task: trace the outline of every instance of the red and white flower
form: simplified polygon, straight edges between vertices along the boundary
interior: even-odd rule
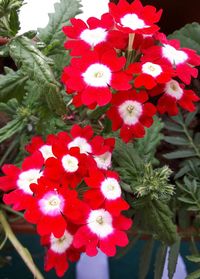
[[[5,165],[1,168],[6,176],[0,177],[0,189],[6,192],[11,191],[7,194],[4,194],[3,199],[5,204],[13,205],[13,210],[21,210],[26,209],[27,205],[28,205],[32,198],[33,193],[30,187],[30,183],[36,183],[39,178],[43,175],[42,169],[44,162],[44,160],[40,152],[35,152],[34,154],[28,157],[23,161],[21,169],[13,165]]]
[[[94,17],[90,17],[87,21],[87,24],[83,21],[80,19],[73,18],[70,20],[72,24],[72,26],[65,26],[63,27],[63,31],[69,38],[65,44],[65,48],[71,50],[70,54],[73,56],[78,56],[83,54],[87,51],[99,45],[108,41],[109,30],[111,30],[114,26],[114,22],[112,16],[108,13],[101,15],[101,19],[98,19]]]
[[[142,91],[138,93],[134,90],[129,91],[119,92],[113,96],[111,107],[107,113],[108,118],[112,121],[112,129],[115,131],[121,128],[120,133],[121,138],[126,142],[130,141],[133,138],[139,138],[144,137],[145,133],[144,126],[149,127],[153,124],[153,116],[156,112],[156,108],[151,103],[145,102],[148,100],[148,96],[146,92]]]
[[[67,270],[69,266],[68,260],[69,261],[74,262],[78,260],[80,257],[80,252],[79,250],[74,248],[72,244],[73,242],[73,238],[74,238],[73,234],[69,228],[68,228],[60,238],[55,237],[53,234],[41,237],[41,243],[46,246],[48,247],[48,248],[45,259],[45,271],[48,271],[55,267],[56,273],[59,277],[62,277]]]
[[[171,79],[173,75],[173,71],[171,65],[162,61],[154,63],[155,62],[137,62],[130,65],[127,71],[129,74],[133,74],[135,77],[134,82],[134,86],[137,88],[143,87],[143,86],[147,89],[151,89],[157,85],[158,84],[162,84],[167,82]]]
[[[111,49],[107,49],[104,51],[91,51],[86,53],[80,58],[73,58],[71,61],[71,65],[65,69],[69,77],[66,81],[66,86],[73,90],[81,93],[81,98],[82,104],[89,106],[91,105],[98,104],[99,106],[103,106],[109,103],[112,97],[112,93],[110,87],[117,90],[126,90],[132,87],[129,83],[131,76],[129,76],[124,72],[122,70],[124,66],[126,61],[125,57],[117,57],[115,50]]]
[[[120,0],[118,4],[110,3],[109,2],[109,7],[111,15],[114,17],[116,23],[116,27],[120,30],[127,33],[153,34],[155,32],[160,29],[159,28],[159,27],[153,23],[157,23],[160,19],[162,12],[162,10],[156,12],[156,8],[150,5],[143,7],[140,1],[141,0],[136,0],[132,3],[130,4],[125,0]]]
[[[90,256],[95,256],[98,252],[97,247],[108,256],[114,256],[116,252],[116,245],[122,247],[126,246],[128,243],[128,238],[124,230],[128,230],[132,223],[131,219],[126,218],[122,215],[115,217],[108,211],[103,208],[98,208],[100,209],[92,210],[88,209],[88,213],[86,215],[85,220],[83,224],[77,231],[74,237],[74,241],[73,243],[74,247],[79,248],[84,248],[87,255]]]
[[[85,178],[85,181],[87,185],[88,185],[90,189],[85,192],[84,199],[93,209],[100,208],[98,207],[103,207],[111,213],[111,214],[115,215],[119,215],[121,211],[126,210],[130,207],[129,206],[124,200],[123,201],[121,188],[119,182],[119,177],[117,173],[112,171],[107,171],[103,172],[97,169],[92,169],[90,173],[89,177]]]
[[[62,237],[67,227],[67,219],[78,221],[82,219],[83,210],[81,208],[82,202],[78,200],[77,196],[77,192],[73,190],[68,190],[68,185],[62,185],[55,183],[48,179],[43,177],[39,179],[37,184],[32,184],[31,187],[34,193],[34,197],[33,198],[28,205],[24,216],[26,220],[33,224],[37,224],[37,231],[41,236],[53,233],[54,236],[58,238]]]
[[[178,76],[184,83],[189,84],[190,84],[191,80],[191,76],[192,77],[196,78],[198,74],[198,70],[194,67],[200,65],[200,57],[194,50],[186,48],[181,48],[180,46],[180,42],[177,40],[167,40],[165,36],[161,40],[162,46],[154,46],[144,51],[145,56],[146,60],[151,59],[151,61],[155,61],[155,63],[159,62],[161,60],[171,64],[173,67],[175,71],[176,76]]]
[[[193,90],[186,90],[184,84],[179,84],[179,82],[175,80],[172,79],[167,83],[149,92],[150,96],[155,96],[160,94],[163,93],[163,94],[159,99],[157,105],[158,112],[162,114],[166,112],[170,115],[176,115],[179,113],[178,106],[179,105],[183,108],[191,112],[195,110],[196,108],[193,102],[196,102],[200,100],[200,99],[195,93]]]
[[[46,160],[51,157],[55,157],[52,151],[52,144],[55,140],[55,136],[53,135],[48,135],[46,142],[45,143],[41,136],[36,136],[32,137],[31,142],[25,146],[26,151],[27,151],[31,154],[32,154],[36,151],[40,151],[44,159],[45,160]]]

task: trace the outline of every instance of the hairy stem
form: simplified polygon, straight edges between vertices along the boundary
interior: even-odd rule
[[[6,219],[4,214],[2,210],[0,210],[0,223],[1,223],[6,235],[6,236],[10,241],[18,253],[21,257],[36,279],[44,279],[44,277],[43,276],[35,265],[31,257],[26,250],[19,241],[16,237],[11,228],[7,220]]]

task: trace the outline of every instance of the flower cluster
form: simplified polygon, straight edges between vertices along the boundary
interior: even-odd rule
[[[129,229],[132,223],[131,219],[125,217],[121,212],[127,210],[129,206],[122,196],[119,177],[117,173],[110,170],[111,164],[111,157],[115,142],[114,138],[109,138],[105,139],[100,136],[95,136],[90,125],[83,128],[75,124],[69,133],[65,132],[61,132],[56,135],[49,135],[45,141],[39,136],[33,137],[31,141],[26,147],[29,156],[24,159],[21,168],[11,165],[4,165],[2,169],[5,175],[0,178],[0,189],[6,192],[3,197],[5,204],[12,205],[14,210],[25,210],[24,216],[27,221],[36,225],[38,234],[40,235],[42,245],[47,246],[47,252],[45,260],[45,270],[55,269],[58,276],[62,276],[68,268],[68,261],[77,261],[81,253],[85,252],[90,256],[95,256],[99,249],[109,256],[114,256],[116,252],[116,246],[125,247],[128,243],[128,239],[125,231]]]
[[[132,139],[142,137],[146,134],[144,127],[150,127],[153,122],[153,117],[156,112],[161,114],[166,113],[170,115],[177,115],[179,106],[191,112],[195,110],[194,102],[198,101],[199,97],[191,90],[185,89],[185,85],[189,85],[192,77],[197,77],[198,72],[195,67],[200,65],[200,58],[195,51],[185,48],[181,48],[178,40],[168,40],[164,34],[160,33],[157,23],[161,17],[162,11],[157,11],[154,7],[149,5],[144,7],[139,0],[135,0],[131,5],[125,0],[120,0],[118,4],[109,3],[109,13],[103,14],[100,20],[94,17],[89,18],[86,23],[79,19],[71,19],[71,26],[66,26],[62,29],[68,38],[65,44],[65,48],[70,51],[72,57],[70,65],[64,68],[62,80],[66,87],[67,94],[73,94],[73,104],[77,107],[84,105],[91,109],[107,105],[108,108],[106,114],[112,123],[112,128],[114,131],[120,129],[120,136],[126,143]]]

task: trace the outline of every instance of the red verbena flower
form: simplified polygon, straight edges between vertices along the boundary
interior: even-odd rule
[[[26,209],[27,205],[28,205],[32,198],[33,193],[30,187],[30,183],[36,183],[39,178],[43,175],[42,169],[44,162],[43,155],[39,152],[35,152],[34,154],[28,157],[23,161],[21,169],[13,165],[3,165],[2,170],[6,176],[0,177],[0,189],[6,192],[11,191],[3,196],[3,200],[5,204],[13,205],[13,209],[18,211],[21,210]]]
[[[131,80],[131,76],[128,76],[125,72],[121,71],[124,66],[126,61],[125,57],[117,57],[115,50],[111,49],[110,50],[106,49],[105,51],[91,51],[86,53],[80,58],[73,58],[71,61],[71,65],[65,69],[69,77],[67,80],[65,85],[75,91],[81,92],[81,100],[83,104],[88,106],[92,104],[98,104],[99,106],[103,106],[109,103],[112,97],[112,93],[110,87],[117,90],[126,90],[131,88],[129,81]]]
[[[72,244],[74,236],[73,237],[74,231],[73,233],[69,227],[65,230],[63,235],[59,238],[55,237],[53,234],[41,237],[41,241],[42,245],[44,245],[48,247],[48,248],[45,259],[45,271],[48,271],[55,267],[56,273],[59,277],[62,277],[67,270],[69,266],[68,260],[69,261],[74,262],[78,260],[80,257],[80,250],[74,248]]]
[[[133,138],[139,138],[144,137],[145,133],[144,126],[149,127],[152,125],[153,121],[152,117],[156,113],[156,109],[153,104],[145,102],[148,100],[148,96],[146,92],[142,91],[138,93],[134,90],[128,90],[130,91],[119,92],[114,95],[111,104],[111,108],[107,112],[107,116],[112,122],[112,129],[115,131],[121,128],[120,133],[121,138],[126,142],[130,141]]]
[[[184,84],[180,84],[175,80],[172,79],[164,85],[160,86],[149,92],[150,96],[155,96],[163,93],[163,94],[159,99],[157,105],[157,109],[160,114],[167,112],[170,116],[176,115],[179,113],[178,106],[179,105],[183,108],[191,112],[195,110],[196,108],[193,102],[196,102],[200,100],[200,99],[195,93],[193,90],[188,90],[184,88]]]
[[[163,60],[172,65],[175,71],[176,76],[178,76],[184,83],[189,84],[190,84],[191,80],[191,76],[192,77],[196,78],[198,74],[198,70],[194,67],[200,65],[200,56],[196,54],[196,51],[186,48],[181,48],[180,46],[180,42],[177,40],[167,40],[165,36],[161,39],[162,46],[154,46],[150,48],[145,50],[144,53],[145,55],[143,59],[148,61],[149,58],[156,63],[160,61],[160,60],[164,61]]]
[[[125,210],[129,208],[129,205],[123,200],[122,195],[121,188],[119,182],[119,177],[117,173],[112,171],[105,171],[103,172],[97,169],[92,169],[90,173],[89,177],[85,178],[85,180],[86,184],[91,188],[85,192],[84,199],[93,209],[95,209],[103,206],[104,208],[114,215],[119,215],[121,211]]]
[[[126,233],[123,231],[129,229],[132,223],[131,219],[126,218],[122,215],[115,217],[108,211],[103,208],[98,208],[100,209],[92,210],[88,209],[88,213],[86,215],[85,220],[83,224],[77,231],[74,237],[74,241],[73,243],[74,247],[79,248],[84,247],[85,251],[88,256],[95,256],[98,252],[97,247],[108,256],[114,256],[116,252],[116,245],[122,247],[126,246],[128,243],[128,239]]]
[[[165,83],[169,81],[173,75],[173,70],[170,64],[163,61],[160,61],[155,63],[149,62],[137,62],[130,65],[127,71],[130,75],[131,74],[135,75],[134,84],[135,88],[139,88],[143,86],[147,89],[151,89],[157,85],[157,84],[161,84]]]
[[[80,221],[82,217],[82,211],[81,207],[83,203],[77,199],[77,192],[73,190],[68,190],[68,185],[61,185],[53,182],[43,177],[39,179],[37,184],[32,184],[31,187],[34,193],[34,197],[33,198],[27,207],[24,217],[29,222],[37,225],[37,231],[41,236],[46,235],[51,233],[58,238],[62,237],[67,227],[67,218],[74,221]]]
[[[111,15],[114,17],[116,23],[116,27],[120,30],[127,33],[153,34],[155,32],[160,29],[159,28],[159,27],[153,23],[157,23],[160,19],[162,12],[162,10],[156,12],[156,8],[150,5],[143,7],[140,1],[141,0],[136,0],[132,3],[130,4],[125,0],[121,0],[117,3],[119,4],[109,3],[109,7]]]
[[[108,31],[112,29],[114,25],[114,22],[112,16],[108,13],[101,15],[101,19],[98,19],[94,17],[91,17],[87,20],[87,24],[83,21],[80,19],[73,18],[70,20],[72,24],[72,26],[65,26],[63,27],[63,31],[69,38],[65,44],[65,48],[71,50],[70,54],[73,56],[78,56],[83,54],[87,51],[99,45],[108,41]]]

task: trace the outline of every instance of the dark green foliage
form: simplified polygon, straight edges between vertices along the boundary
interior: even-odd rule
[[[162,277],[163,272],[164,268],[165,261],[167,252],[167,246],[165,244],[161,244],[157,251],[155,264],[154,275],[154,279],[161,279]]]
[[[190,24],[188,24],[179,30],[176,31],[169,36],[170,39],[176,39],[180,40],[182,48],[183,47],[185,47],[190,48],[196,50],[200,55],[200,24],[196,22]]]
[[[173,276],[176,270],[177,261],[178,259],[180,246],[181,242],[181,238],[179,237],[178,237],[176,242],[170,247],[168,257],[168,275],[169,279],[173,279]]]
[[[139,274],[138,278],[141,279],[145,279],[148,274],[149,268],[150,266],[152,253],[154,245],[154,241],[151,237],[150,239],[148,239],[144,245],[144,246],[141,252],[140,259],[139,270]]]

